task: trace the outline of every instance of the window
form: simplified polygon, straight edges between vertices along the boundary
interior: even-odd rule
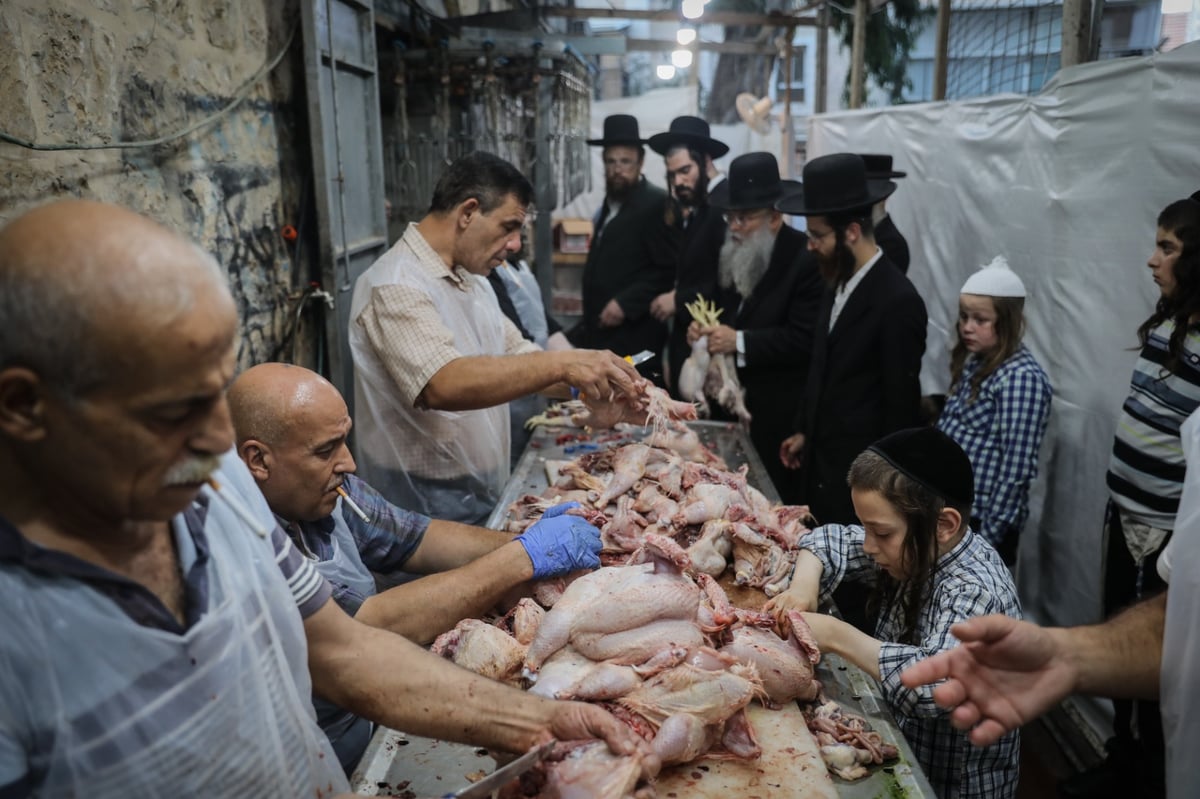
[[[805,103],[805,78],[806,50],[805,46],[793,44],[792,49],[790,84],[785,75],[785,64],[783,59],[779,59],[776,73],[778,77],[776,87],[778,101],[782,102],[785,93],[790,86],[792,103]]]

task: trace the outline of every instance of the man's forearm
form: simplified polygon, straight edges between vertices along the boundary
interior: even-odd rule
[[[496,605],[513,586],[531,579],[533,575],[532,564],[521,543],[512,542],[504,547],[453,570],[431,575],[392,588],[366,600],[356,616],[357,620],[374,627],[387,629],[421,645],[430,643],[439,635],[451,629],[462,619],[481,616]]]
[[[474,410],[496,406],[527,395],[537,393],[565,379],[565,367],[569,352],[558,351],[496,356],[464,356],[451,361],[435,373],[421,393],[419,400],[430,409],[450,411]]]
[[[315,691],[321,696],[361,716],[388,727],[433,738],[485,746],[512,752],[523,752],[537,743],[547,727],[553,703],[466,671],[389,632],[368,628],[349,620],[333,601],[304,621],[309,645],[309,666]]]
[[[1062,650],[1075,667],[1078,676],[1075,690],[1080,693],[1120,698],[1136,698],[1155,699],[1159,696],[1163,639],[1167,596],[1165,591],[1132,607],[1103,624],[1050,630],[1051,634],[1058,638]]]
[[[512,541],[514,535],[480,527],[442,520],[432,520],[429,525],[418,548],[404,565],[405,571],[420,574],[431,574],[457,568],[492,552]]]

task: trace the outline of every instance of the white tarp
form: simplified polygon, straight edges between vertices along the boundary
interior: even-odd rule
[[[888,207],[913,252],[909,275],[927,303],[931,324],[922,382],[926,391],[945,390],[959,287],[974,268],[1003,253],[1029,289],[1027,343],[1049,373],[1055,393],[1038,482],[1020,552],[1018,584],[1027,613],[1044,623],[1073,624],[1094,621],[1100,616],[1101,524],[1106,497],[1105,476],[1117,414],[1125,396],[1136,354],[1136,328],[1151,312],[1158,295],[1145,263],[1153,250],[1156,214],[1167,204],[1200,189],[1200,42],[1160,55],[1090,64],[1064,70],[1036,97],[1006,95],[975,100],[831,113],[810,120],[809,157],[841,151],[891,153],[907,175]]]

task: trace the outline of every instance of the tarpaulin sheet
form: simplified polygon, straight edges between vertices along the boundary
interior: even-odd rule
[[[1146,264],[1154,245],[1155,220],[1162,207],[1200,188],[1200,42],[1164,54],[1096,63],[1062,70],[1036,97],[1012,95],[825,114],[810,121],[809,157],[843,151],[892,153],[897,168],[909,172],[887,206],[913,251],[909,276],[926,301],[931,322],[922,382],[925,392],[945,391],[959,288],[974,269],[1002,253],[1028,287],[1026,343],[1050,375],[1055,394],[1037,482],[1019,557],[1018,584],[1027,613],[1043,623],[1078,624],[1100,618],[1101,525],[1106,498],[1105,475],[1117,417],[1136,356],[1136,327],[1150,315],[1158,295]]]

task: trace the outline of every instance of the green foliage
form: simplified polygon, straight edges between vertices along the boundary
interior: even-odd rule
[[[868,16],[864,63],[866,75],[887,92],[892,104],[901,103],[903,91],[912,87],[907,72],[910,51],[924,28],[936,15],[936,6],[922,7],[919,0],[890,0],[885,8]],[[852,51],[854,20],[853,3],[844,13],[840,8],[832,7],[832,22],[848,51]],[[850,75],[847,74],[844,96],[848,99],[850,91]]]

